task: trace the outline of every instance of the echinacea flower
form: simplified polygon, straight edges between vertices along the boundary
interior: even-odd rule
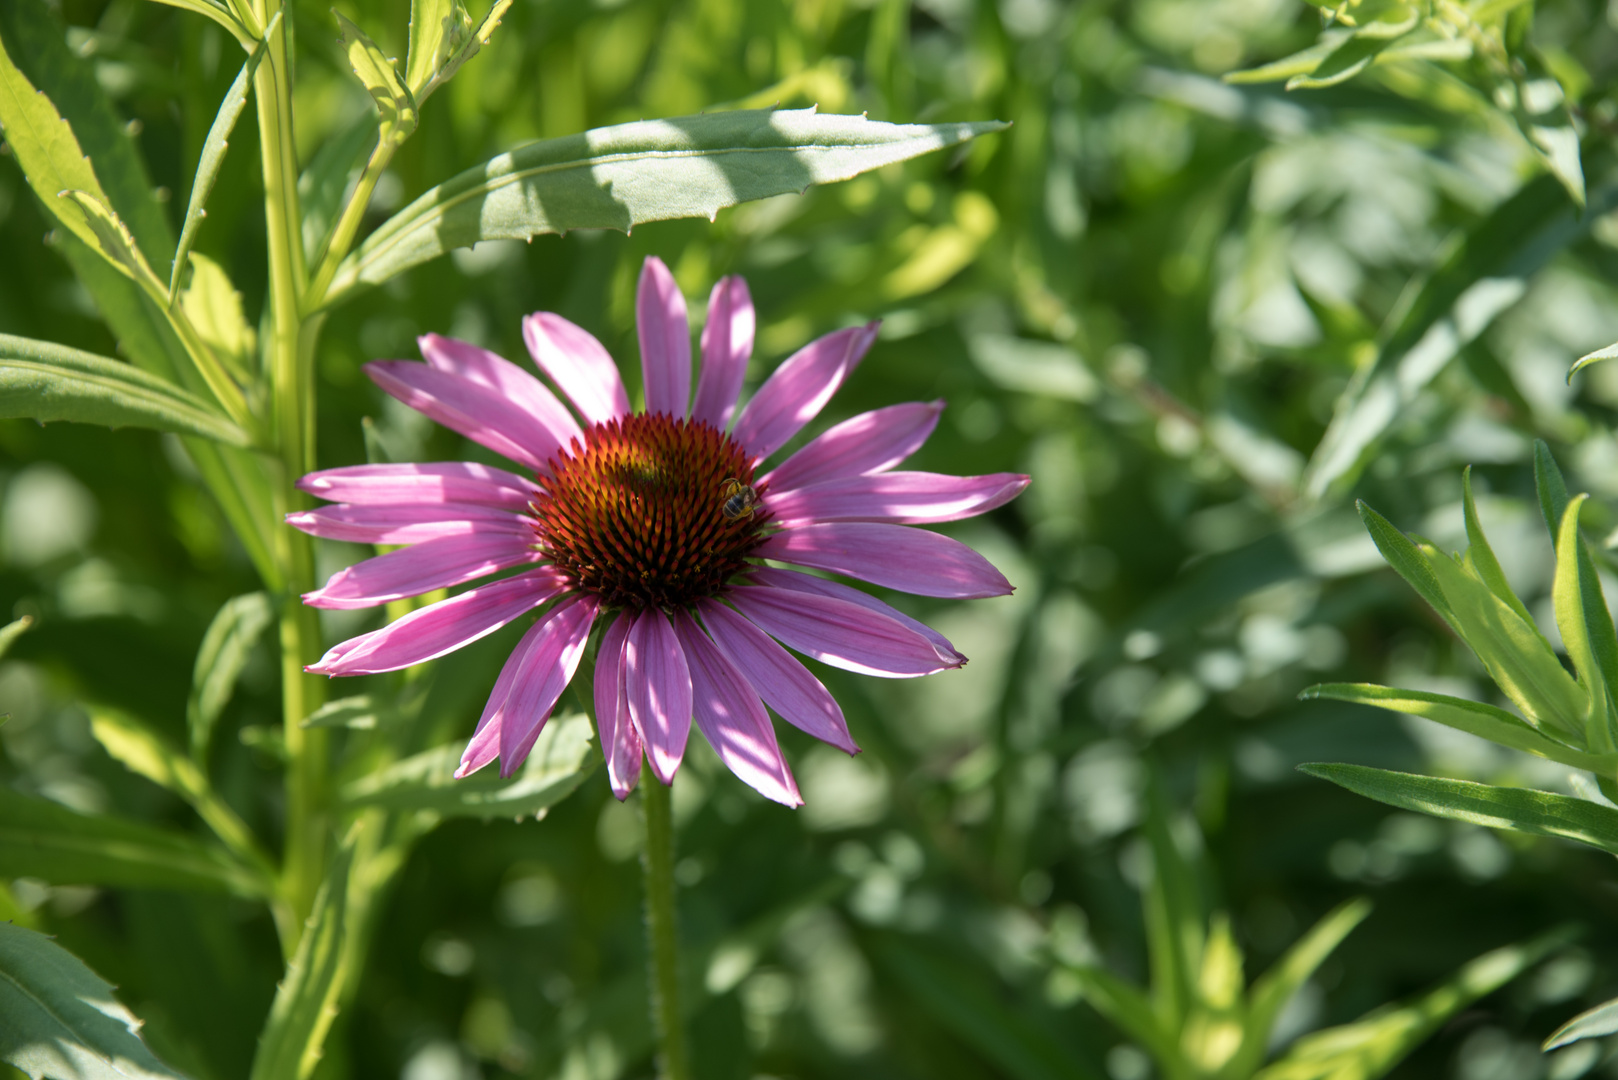
[[[958,477],[893,468],[923,444],[937,423],[942,403],[899,404],[834,425],[762,476],[759,467],[818,414],[875,341],[877,323],[828,333],[791,356],[736,410],[754,336],[755,314],[743,279],[727,276],[712,291],[694,400],[691,395],[691,344],[684,299],[665,265],[647,258],[636,297],[646,408],[635,413],[615,364],[595,337],[558,315],[541,312],[524,319],[524,337],[536,365],[574,406],[571,413],[537,377],[483,348],[430,334],[418,340],[425,362],[375,361],[364,369],[383,391],[517,464],[527,475],[469,462],[361,465],[309,473],[298,486],[335,504],[289,515],[291,525],[319,537],[404,547],[343,570],[303,600],[319,608],[372,607],[516,569],[337,645],[307,671],[336,676],[387,672],[442,656],[544,606],[503,667],[455,775],[464,777],[499,758],[502,776],[523,762],[579,665],[594,626],[604,621],[595,664],[594,711],[613,792],[622,800],[638,781],[643,753],[657,779],[668,785],[682,761],[692,720],[732,772],[763,795],[791,806],[802,802],[764,706],[807,733],[850,753],[858,752],[839,707],[825,687],[783,645],[833,666],[884,677],[915,677],[961,666],[966,660],[942,635],[861,590],[787,566],[832,573],[927,597],[974,598],[1008,594],[1012,586],[986,559],[956,540],[911,526],[967,518],[1009,502],[1029,481],[1019,473]]]

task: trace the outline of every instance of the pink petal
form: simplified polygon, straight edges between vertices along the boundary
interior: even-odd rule
[[[759,694],[783,719],[812,736],[852,754],[860,752],[849,732],[842,711],[830,693],[804,666],[750,621],[724,605],[705,599],[699,605],[707,631],[713,641],[747,677]]]
[[[483,384],[424,364],[407,361],[372,361],[362,368],[382,389],[405,404],[486,447],[536,471],[543,470],[548,459],[558,453],[563,445],[528,412]]]
[[[641,351],[646,413],[667,413],[679,419],[687,416],[691,379],[691,349],[689,325],[684,297],[664,263],[656,256],[645,259],[637,291],[637,327]]]
[[[625,653],[625,689],[631,717],[646,749],[654,775],[665,784],[671,783],[683,757],[692,717],[692,684],[686,658],[666,614],[654,607],[641,612],[628,632]]]
[[[480,464],[464,462],[420,464],[414,463],[351,466],[310,473],[298,481],[297,488],[328,501],[368,505],[420,503],[462,503],[523,513],[540,489],[532,481],[507,471]]]
[[[726,596],[742,615],[789,647],[836,667],[882,677],[917,677],[960,666],[942,659],[930,640],[893,619],[850,601],[761,586],[741,586],[728,589]]]
[[[964,544],[939,534],[900,525],[865,523],[831,523],[791,528],[771,536],[753,552],[756,556],[852,576],[879,585],[926,596],[954,598],[978,598],[1011,594],[1013,587],[987,560]]]
[[[322,588],[303,595],[305,605],[330,609],[362,609],[456,585],[514,566],[538,561],[543,557],[531,548],[532,538],[506,534],[474,534],[433,539],[363,561],[335,573]]]
[[[616,618],[605,632],[598,650],[595,673],[594,696],[598,735],[606,764],[611,790],[621,802],[638,783],[642,760],[641,743],[630,716],[624,686],[624,656],[628,631],[633,617],[626,613]]]
[[[962,477],[926,472],[889,472],[830,480],[785,492],[769,492],[763,501],[778,524],[787,525],[829,521],[857,521],[920,524],[957,520],[984,513],[1007,503],[1029,485],[1029,476],[1009,473]]]
[[[551,392],[533,375],[496,354],[468,343],[430,333],[418,338],[418,345],[430,366],[462,377],[487,388],[528,413],[559,446],[567,447],[576,439],[582,440],[582,431],[573,417]]]
[[[575,674],[599,607],[596,598],[576,594],[560,602],[529,634],[534,639],[502,708],[500,744],[501,775],[509,778],[528,755],[561,695]]]
[[[858,415],[827,430],[787,458],[780,466],[759,481],[774,491],[786,491],[829,480],[881,472],[900,462],[922,446],[935,428],[944,406],[942,400],[930,403],[913,403],[891,406]]]
[[[754,343],[756,324],[755,311],[745,282],[740,276],[727,276],[716,284],[710,296],[707,321],[701,336],[703,361],[691,415],[693,419],[707,423],[722,431],[727,427],[734,412]]]
[[[753,687],[684,611],[675,614],[675,628],[688,663],[693,687],[694,718],[699,728],[725,765],[740,779],[771,800],[790,806],[802,805],[802,799],[780,749],[766,711]]]
[[[588,423],[600,423],[626,415],[630,408],[625,388],[617,368],[607,351],[593,335],[561,316],[548,312],[537,312],[523,319],[523,337],[535,362],[567,396]]]
[[[357,675],[393,671],[442,656],[483,637],[566,590],[569,582],[553,569],[545,567],[475,588],[412,612],[382,628],[359,636],[332,648],[317,663],[304,668],[311,673],[331,675]]]
[[[324,538],[362,543],[409,544],[442,537],[487,534],[534,537],[533,526],[527,519],[509,512],[463,503],[428,503],[415,505],[366,505],[338,504],[287,514],[287,523],[308,534]]]
[[[823,408],[875,341],[879,323],[873,322],[861,327],[854,327],[823,336],[792,355],[766,380],[737,419],[733,436],[757,460],[763,460],[788,441]]]
[[[861,590],[836,582],[799,572],[763,567],[757,567],[748,576],[750,580],[762,585],[835,598],[854,603],[899,622],[931,641],[941,660],[951,667],[964,664],[968,658],[953,647],[950,641],[934,629]]]

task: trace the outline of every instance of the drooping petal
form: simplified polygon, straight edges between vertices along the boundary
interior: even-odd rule
[[[594,697],[599,740],[606,764],[611,790],[621,802],[636,786],[641,772],[642,746],[629,712],[624,686],[624,656],[628,631],[634,617],[626,613],[616,618],[604,633],[598,651],[595,672]]]
[[[702,364],[691,414],[692,419],[708,423],[722,431],[726,428],[734,412],[754,343],[756,324],[755,312],[746,283],[741,277],[732,275],[721,279],[715,286],[710,296],[707,319],[701,336]]]
[[[469,504],[431,503],[412,505],[366,505],[338,504],[287,514],[286,523],[313,536],[359,543],[410,544],[442,537],[487,534],[532,537],[532,523],[513,513]]]
[[[675,614],[675,628],[688,663],[693,689],[694,721],[723,762],[741,780],[770,799],[788,806],[802,805],[802,798],[777,742],[770,720],[754,688],[684,611]]]
[[[946,662],[929,639],[897,621],[850,601],[762,586],[736,586],[727,591],[726,597],[744,617],[789,647],[831,665],[852,671],[883,677],[917,677],[959,666],[959,662]]]
[[[523,336],[534,361],[569,399],[588,424],[600,423],[629,414],[630,408],[626,391],[617,367],[603,346],[592,334],[561,316],[548,312],[537,312],[523,319]]]
[[[461,584],[513,566],[539,561],[543,556],[532,549],[532,537],[503,533],[439,537],[362,561],[335,573],[322,588],[303,595],[305,605],[330,609],[360,609]]]
[[[460,376],[487,388],[524,410],[561,446],[566,447],[575,439],[582,439],[582,431],[576,421],[550,390],[530,373],[496,354],[465,342],[428,333],[418,339],[418,345],[430,366]]]
[[[576,594],[563,600],[528,634],[534,639],[501,709],[500,724],[500,770],[503,777],[510,777],[527,756],[565,688],[574,676],[599,607],[598,601],[592,597]]]
[[[482,638],[569,588],[566,580],[550,567],[544,567],[476,588],[412,612],[386,626],[333,647],[316,663],[305,668],[311,673],[333,675],[371,674],[396,670],[434,659]]]
[[[755,460],[763,460],[788,441],[823,408],[876,340],[878,322],[838,331],[815,340],[786,360],[762,385],[736,421],[733,436]]]
[[[765,702],[785,720],[810,735],[852,754],[859,752],[839,706],[824,685],[783,648],[751,622],[723,604],[705,599],[698,606],[711,639],[746,676]]]
[[[641,612],[628,632],[625,653],[625,690],[631,716],[644,745],[654,774],[665,784],[671,783],[683,757],[692,717],[692,685],[687,660],[666,614],[653,606]]]
[[[787,525],[832,521],[853,521],[922,524],[957,520],[981,514],[1007,503],[1029,485],[1028,475],[1005,473],[961,477],[925,472],[887,472],[870,475],[829,480],[787,492],[770,491],[763,501],[778,524]]]
[[[503,456],[538,471],[563,445],[523,409],[487,386],[425,364],[406,361],[372,361],[362,368],[382,389],[405,404]]]
[[[758,566],[747,577],[757,584],[835,598],[858,604],[903,624],[932,642],[941,660],[951,667],[966,663],[967,657],[958,651],[948,639],[932,628],[867,593],[847,585],[799,572]]]
[[[783,492],[829,480],[881,472],[904,460],[924,444],[935,428],[944,407],[942,400],[929,403],[910,403],[886,407],[858,415],[827,430],[787,458],[779,467],[759,480],[771,490]]]
[[[679,418],[686,418],[691,384],[691,349],[689,325],[685,300],[671,273],[659,258],[651,256],[645,260],[637,291],[637,328],[641,352],[646,413],[664,413]]]
[[[426,504],[462,503],[523,513],[540,489],[532,481],[507,471],[480,464],[464,462],[357,465],[309,473],[297,482],[298,489],[329,501],[364,505],[421,503]]]
[[[949,598],[979,598],[1011,594],[1013,587],[986,559],[962,543],[936,533],[900,525],[865,523],[830,523],[791,528],[771,536],[755,550],[756,556],[852,576],[872,583],[920,595]]]

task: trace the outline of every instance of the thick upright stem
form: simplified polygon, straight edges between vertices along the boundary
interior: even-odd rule
[[[645,883],[651,1011],[662,1080],[691,1080],[680,1006],[679,960],[673,867],[674,843],[670,789],[648,775],[640,785],[646,836],[642,856]]]

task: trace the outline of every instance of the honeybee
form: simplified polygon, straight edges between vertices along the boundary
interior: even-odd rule
[[[754,488],[735,478],[727,478],[721,486],[721,495],[724,501],[720,510],[724,518],[730,521],[742,520],[752,517],[761,505],[760,497]]]

